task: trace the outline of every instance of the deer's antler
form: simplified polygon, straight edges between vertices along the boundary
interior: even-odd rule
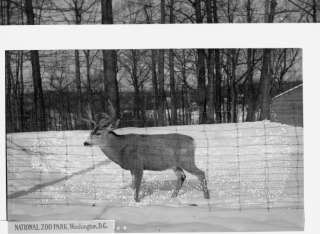
[[[92,124],[95,126],[96,126],[96,122],[92,119],[90,112],[91,113],[87,108],[86,110],[86,114],[87,118],[83,117],[80,118],[81,120],[87,123]]]
[[[110,100],[109,98],[107,102],[108,102],[108,109],[109,115],[112,120],[115,120],[116,116],[116,113],[111,101]]]

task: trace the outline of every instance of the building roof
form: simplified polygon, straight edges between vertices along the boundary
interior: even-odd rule
[[[296,86],[281,93],[273,97],[272,99],[275,99],[279,97],[289,93],[303,86],[303,83],[300,84]]]

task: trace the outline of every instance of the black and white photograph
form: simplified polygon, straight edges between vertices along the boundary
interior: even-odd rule
[[[76,25],[85,24],[89,25],[96,24],[176,24],[229,23],[320,23],[320,4],[319,0],[0,0],[0,11],[1,15],[0,24],[5,25],[56,25],[71,24]]]
[[[303,101],[303,50],[299,48],[203,48],[167,49],[36,50],[5,50],[5,68],[7,216],[8,221],[89,220],[114,220],[116,225],[115,232],[206,232],[229,231],[303,231],[305,222],[304,209],[304,146]]]
[[[20,234],[25,233],[162,233],[217,232],[301,232],[309,234],[319,233],[320,190],[317,185],[319,176],[318,138],[320,110],[318,106],[320,81],[319,76],[320,0],[0,0],[0,88],[2,95],[0,102],[0,141],[2,152],[0,159],[1,186],[0,193],[0,233]]]

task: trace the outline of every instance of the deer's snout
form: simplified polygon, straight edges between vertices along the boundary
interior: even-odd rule
[[[88,142],[86,140],[83,144],[85,145],[83,146],[90,146],[92,145]]]

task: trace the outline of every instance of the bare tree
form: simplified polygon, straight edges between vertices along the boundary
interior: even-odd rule
[[[221,123],[222,119],[222,113],[221,109],[222,101],[222,96],[221,92],[222,86],[221,84],[222,80],[221,67],[220,50],[216,49],[214,51],[214,60],[215,80],[215,113],[216,121],[217,123]],[[219,23],[217,0],[212,0],[212,7],[213,19],[214,23]]]
[[[91,66],[93,62],[93,60],[94,56],[91,60],[90,57],[90,50],[84,50],[83,52],[85,56],[86,66],[87,87],[87,98],[88,106],[89,118],[93,119],[94,114],[93,107],[93,94],[91,86]]]
[[[270,94],[272,78],[271,69],[271,56],[272,50],[270,49],[264,49],[263,52],[262,64],[260,81],[259,94],[260,94],[259,98],[260,110],[261,110],[260,117],[261,120],[268,119],[270,119],[270,103],[271,99]],[[265,0],[265,15],[264,19],[265,23],[272,23],[274,19],[277,2],[276,0]]]
[[[77,125],[81,126],[82,124],[81,118],[83,110],[83,102],[81,84],[81,80],[80,65],[80,61],[79,50],[75,50],[74,52],[75,64],[75,80],[77,91]]]
[[[214,89],[215,85],[214,72],[214,50],[212,49],[208,49],[207,58],[207,66],[208,86],[208,117],[208,122],[213,123],[214,123],[215,119],[214,109],[215,107],[215,102],[214,93],[215,95]],[[205,1],[206,5],[206,9],[207,23],[213,23],[213,7],[212,0],[207,0]]]
[[[256,121],[256,113],[261,113],[260,97],[263,83],[259,79],[260,74],[268,74],[268,87],[267,97],[270,104],[270,97],[288,89],[299,83],[301,74],[300,70],[301,64],[301,49],[271,49],[270,59],[266,59],[263,55],[264,49],[216,49],[219,53],[221,64],[221,84],[220,88],[221,96],[221,121],[225,122],[250,121]],[[47,118],[47,129],[53,130],[74,129],[81,129],[76,123],[78,96],[74,80],[74,51],[43,51],[39,52],[41,56],[41,78],[47,81],[43,91],[45,96]],[[152,54],[150,50],[119,50],[118,55],[118,62],[119,68],[118,81],[121,86],[121,96],[123,103],[121,111],[123,119],[136,126],[152,126],[157,125],[150,110],[154,105],[153,95],[154,91],[153,82],[154,69],[152,63]],[[26,58],[30,59],[32,54],[19,51],[10,51],[6,56],[6,118],[8,131],[39,130],[40,116],[36,116],[34,98],[29,101],[30,95],[34,95],[33,73],[32,66],[23,62]],[[178,50],[174,49],[174,76],[176,93],[179,98],[179,110],[177,114],[177,124],[192,124],[199,123],[199,119],[194,115],[199,109],[199,97],[198,76],[199,72],[198,49]],[[84,72],[82,89],[84,109],[88,105],[88,117],[94,116],[90,111],[90,105],[95,113],[102,112],[106,102],[104,93],[104,75],[100,67],[102,56],[100,51],[84,51],[79,55],[84,67]],[[208,79],[205,84],[208,91],[209,89],[208,64],[205,63],[204,72],[204,79]],[[170,79],[170,71],[169,60],[166,60],[165,71]],[[166,107],[169,124],[173,123],[169,110]],[[169,92],[170,88],[169,79],[164,89]],[[36,102],[38,113],[40,104]],[[215,79],[218,73],[214,68]],[[90,102],[98,99],[102,102]],[[268,72],[263,71],[267,66]],[[270,61],[266,67],[266,61]],[[207,57],[203,60],[208,61]]]
[[[255,54],[255,50],[251,49],[247,49],[247,56],[246,60],[247,71],[245,99],[248,104],[247,112],[246,121],[254,121],[255,119],[255,115],[257,103],[257,92],[255,91],[254,82],[253,84],[254,66]],[[246,5],[246,10],[247,22],[250,23],[252,22],[253,18],[252,0],[247,0]]]
[[[19,81],[20,84],[19,89],[19,113],[21,126],[21,130],[24,130],[24,123],[25,121],[24,116],[25,118],[24,111],[24,83],[23,66],[24,52],[22,51],[19,52],[20,59],[19,74],[20,74]]]
[[[34,103],[35,121],[35,125],[36,129],[45,130],[46,130],[46,119],[45,106],[42,85],[41,74],[40,69],[39,52],[36,50],[32,50],[31,52],[30,50],[32,68],[32,72],[34,91]],[[25,10],[27,17],[27,24],[30,25],[34,25],[34,15],[32,1],[30,0],[25,0]],[[38,126],[38,121],[40,124],[39,129]]]
[[[197,49],[197,71],[198,91],[198,95],[199,115],[199,123],[205,123],[207,118],[206,109],[207,102],[206,97],[206,88],[205,67],[205,50],[203,49]],[[196,17],[196,22],[199,23],[203,23],[202,9],[201,6],[201,0],[195,0],[194,5]]]
[[[170,82],[170,86],[171,106],[171,122],[173,125],[177,124],[177,99],[175,83],[174,58],[174,53],[173,49],[170,49],[169,52],[169,64]],[[174,15],[174,8],[175,0],[170,0],[170,24],[172,24],[175,22]]]
[[[11,55],[9,51],[6,51],[5,54],[5,58],[6,74],[5,72],[6,78],[6,119],[8,126],[10,126],[11,128],[13,121],[11,100],[12,86],[12,76],[11,63]],[[12,131],[12,129],[7,127],[7,131]]]
[[[257,96],[258,94],[255,89],[254,84],[253,78],[254,72],[255,49],[247,49],[247,60],[246,64],[247,68],[246,89],[245,97],[248,104],[246,121],[255,121],[255,116],[257,104]]]
[[[159,50],[158,53],[158,71],[159,91],[159,102],[158,100],[159,106],[159,111],[158,115],[159,119],[159,124],[161,125],[165,125],[165,109],[166,111],[165,105],[166,97],[165,93],[164,82],[165,78],[164,77],[165,61],[164,50]],[[161,23],[164,24],[165,22],[165,0],[161,0],[160,7],[161,5]]]
[[[144,126],[146,122],[145,107],[143,95],[143,88],[144,84],[149,78],[150,71],[148,67],[144,60],[145,56],[148,51],[144,50],[132,50],[121,53],[120,59],[120,63],[122,67],[124,67],[130,78],[129,83],[133,86],[134,92],[134,111],[135,123],[139,126]]]
[[[111,102],[115,109],[116,115],[119,119],[120,115],[120,107],[119,94],[117,76],[117,52],[114,50],[104,50],[102,51],[103,55],[104,77],[104,84],[106,96]],[[112,0],[101,0],[102,23],[103,24],[113,24]]]
[[[288,0],[289,4],[290,3],[299,10],[302,14],[302,15],[306,15],[306,21],[309,22],[310,20],[309,18],[311,18],[311,21],[315,23],[318,22],[319,6],[320,4],[318,0],[308,0],[310,1],[302,0]]]
[[[157,67],[157,63],[158,63],[157,59],[158,55],[157,50],[151,50],[151,62],[152,78],[153,98],[154,101],[153,106],[155,113],[154,118],[155,116],[155,121],[156,125],[158,125],[159,107],[159,93],[158,86]],[[143,8],[145,16],[145,19],[148,25],[152,23],[152,14],[148,12],[148,9],[152,8],[150,5],[146,4],[145,4]]]

